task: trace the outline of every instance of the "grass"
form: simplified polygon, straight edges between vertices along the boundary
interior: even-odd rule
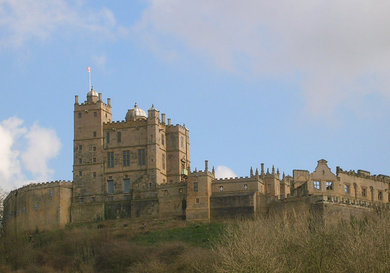
[[[159,230],[148,232],[141,234],[135,238],[135,241],[139,243],[152,244],[152,245],[157,243],[166,242],[178,241],[190,244],[191,245],[205,248],[209,248],[220,239],[226,224],[220,223],[214,223],[210,224],[195,224],[185,227],[163,230]]]
[[[224,223],[198,224],[189,224],[183,221],[165,220],[133,220],[107,221],[94,224],[71,226],[64,230],[34,233],[31,242],[28,235],[16,238],[6,237],[0,238],[0,272],[37,272],[42,273],[51,272],[77,272],[81,273],[98,272],[104,273],[127,272],[141,273],[208,272],[224,273],[277,272],[390,272],[390,215],[378,215],[367,219],[352,218],[348,221],[335,221],[331,223],[318,222],[312,219],[296,217],[287,219],[282,217],[259,218],[255,220],[235,221]]]

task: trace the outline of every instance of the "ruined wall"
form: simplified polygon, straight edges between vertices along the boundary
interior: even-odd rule
[[[278,201],[270,200],[267,205],[268,209],[267,215],[277,215],[285,217],[292,217],[309,216],[313,218],[317,218],[329,223],[340,220],[341,219],[348,220],[352,217],[357,217],[359,218],[368,216],[378,212],[378,211],[390,209],[390,204],[386,204],[379,202],[370,202],[363,200],[358,200],[345,198],[341,198],[337,196],[333,196],[315,195],[316,196],[293,197]]]
[[[5,213],[4,218],[5,229],[7,233],[18,233],[27,231],[42,230],[48,230],[58,228],[62,228],[70,222],[70,211],[72,192],[72,182],[57,181],[56,182],[37,184],[31,184],[10,192],[4,202]]]
[[[256,210],[257,205],[256,202],[256,194],[257,193],[254,192],[234,193],[229,194],[225,193],[215,193],[211,196],[210,201],[211,219],[226,218],[249,218],[254,217]]]

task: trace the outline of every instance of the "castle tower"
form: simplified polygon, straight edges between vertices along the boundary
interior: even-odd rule
[[[211,217],[210,212],[210,199],[212,192],[212,187],[211,189],[212,182],[215,178],[212,172],[208,171],[208,162],[206,159],[205,164],[205,171],[191,172],[187,185],[187,198],[186,219],[189,221],[209,221]]]
[[[167,145],[166,150],[168,162],[167,176],[168,182],[172,182],[185,181],[189,175],[190,167],[190,153],[189,130],[185,126],[177,125],[171,125],[169,121],[166,130]]]
[[[165,125],[160,123],[159,115],[160,115],[159,111],[155,109],[153,105],[148,111],[147,128],[147,134],[148,138],[147,145],[147,171],[148,179],[152,184],[153,188],[154,187],[159,184],[165,183],[167,179],[166,175],[167,163],[166,157],[165,138]]]
[[[78,96],[76,96],[74,107],[74,142],[73,185],[72,208],[71,210],[72,222],[89,221],[98,218],[102,218],[104,214],[103,197],[105,187],[104,180],[104,154],[103,141],[104,137],[103,130],[103,124],[112,121],[112,111],[110,99],[107,99],[107,104],[102,101],[102,94],[92,89],[88,92],[86,101],[80,104],[78,100]]]

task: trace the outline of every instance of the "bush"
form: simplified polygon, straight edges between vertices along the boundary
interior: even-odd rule
[[[358,220],[353,218],[349,221],[341,221],[327,225],[322,222],[307,218],[286,219],[281,217],[263,218],[253,221],[239,222],[229,227],[223,237],[221,244],[216,246],[213,251],[217,258],[214,268],[215,272],[225,273],[230,272],[390,272],[390,220],[388,216],[377,217],[372,219]]]

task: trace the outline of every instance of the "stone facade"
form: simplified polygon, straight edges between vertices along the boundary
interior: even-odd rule
[[[62,228],[70,222],[70,210],[72,191],[72,183],[64,181],[56,181],[56,182],[36,184],[31,184],[10,192],[4,201],[4,222],[8,233],[18,233],[29,230],[29,231],[38,230],[48,230],[58,228]]]
[[[259,214],[282,213],[313,213],[323,215],[337,211],[343,215],[360,214],[374,210],[389,208],[390,177],[383,175],[372,175],[366,171],[344,171],[338,166],[335,175],[328,166],[326,160],[320,159],[313,173],[306,170],[294,170],[292,176],[286,176],[273,167],[265,171],[264,164],[260,164],[260,170],[251,168],[248,177],[216,179],[214,168],[210,169],[206,160],[204,171],[191,171],[189,131],[185,126],[171,124],[171,120],[167,118],[152,106],[147,113],[136,105],[128,111],[123,121],[113,122],[111,100],[103,102],[101,93],[97,93],[92,89],[87,95],[87,101],[80,103],[77,95],[74,106],[74,145],[73,182],[58,182],[29,185],[11,192],[4,202],[4,221],[6,231],[18,233],[26,230],[62,228],[68,223],[76,223],[121,218],[149,217],[158,218],[173,217],[190,221],[209,221],[213,219],[232,217],[254,217]]]

